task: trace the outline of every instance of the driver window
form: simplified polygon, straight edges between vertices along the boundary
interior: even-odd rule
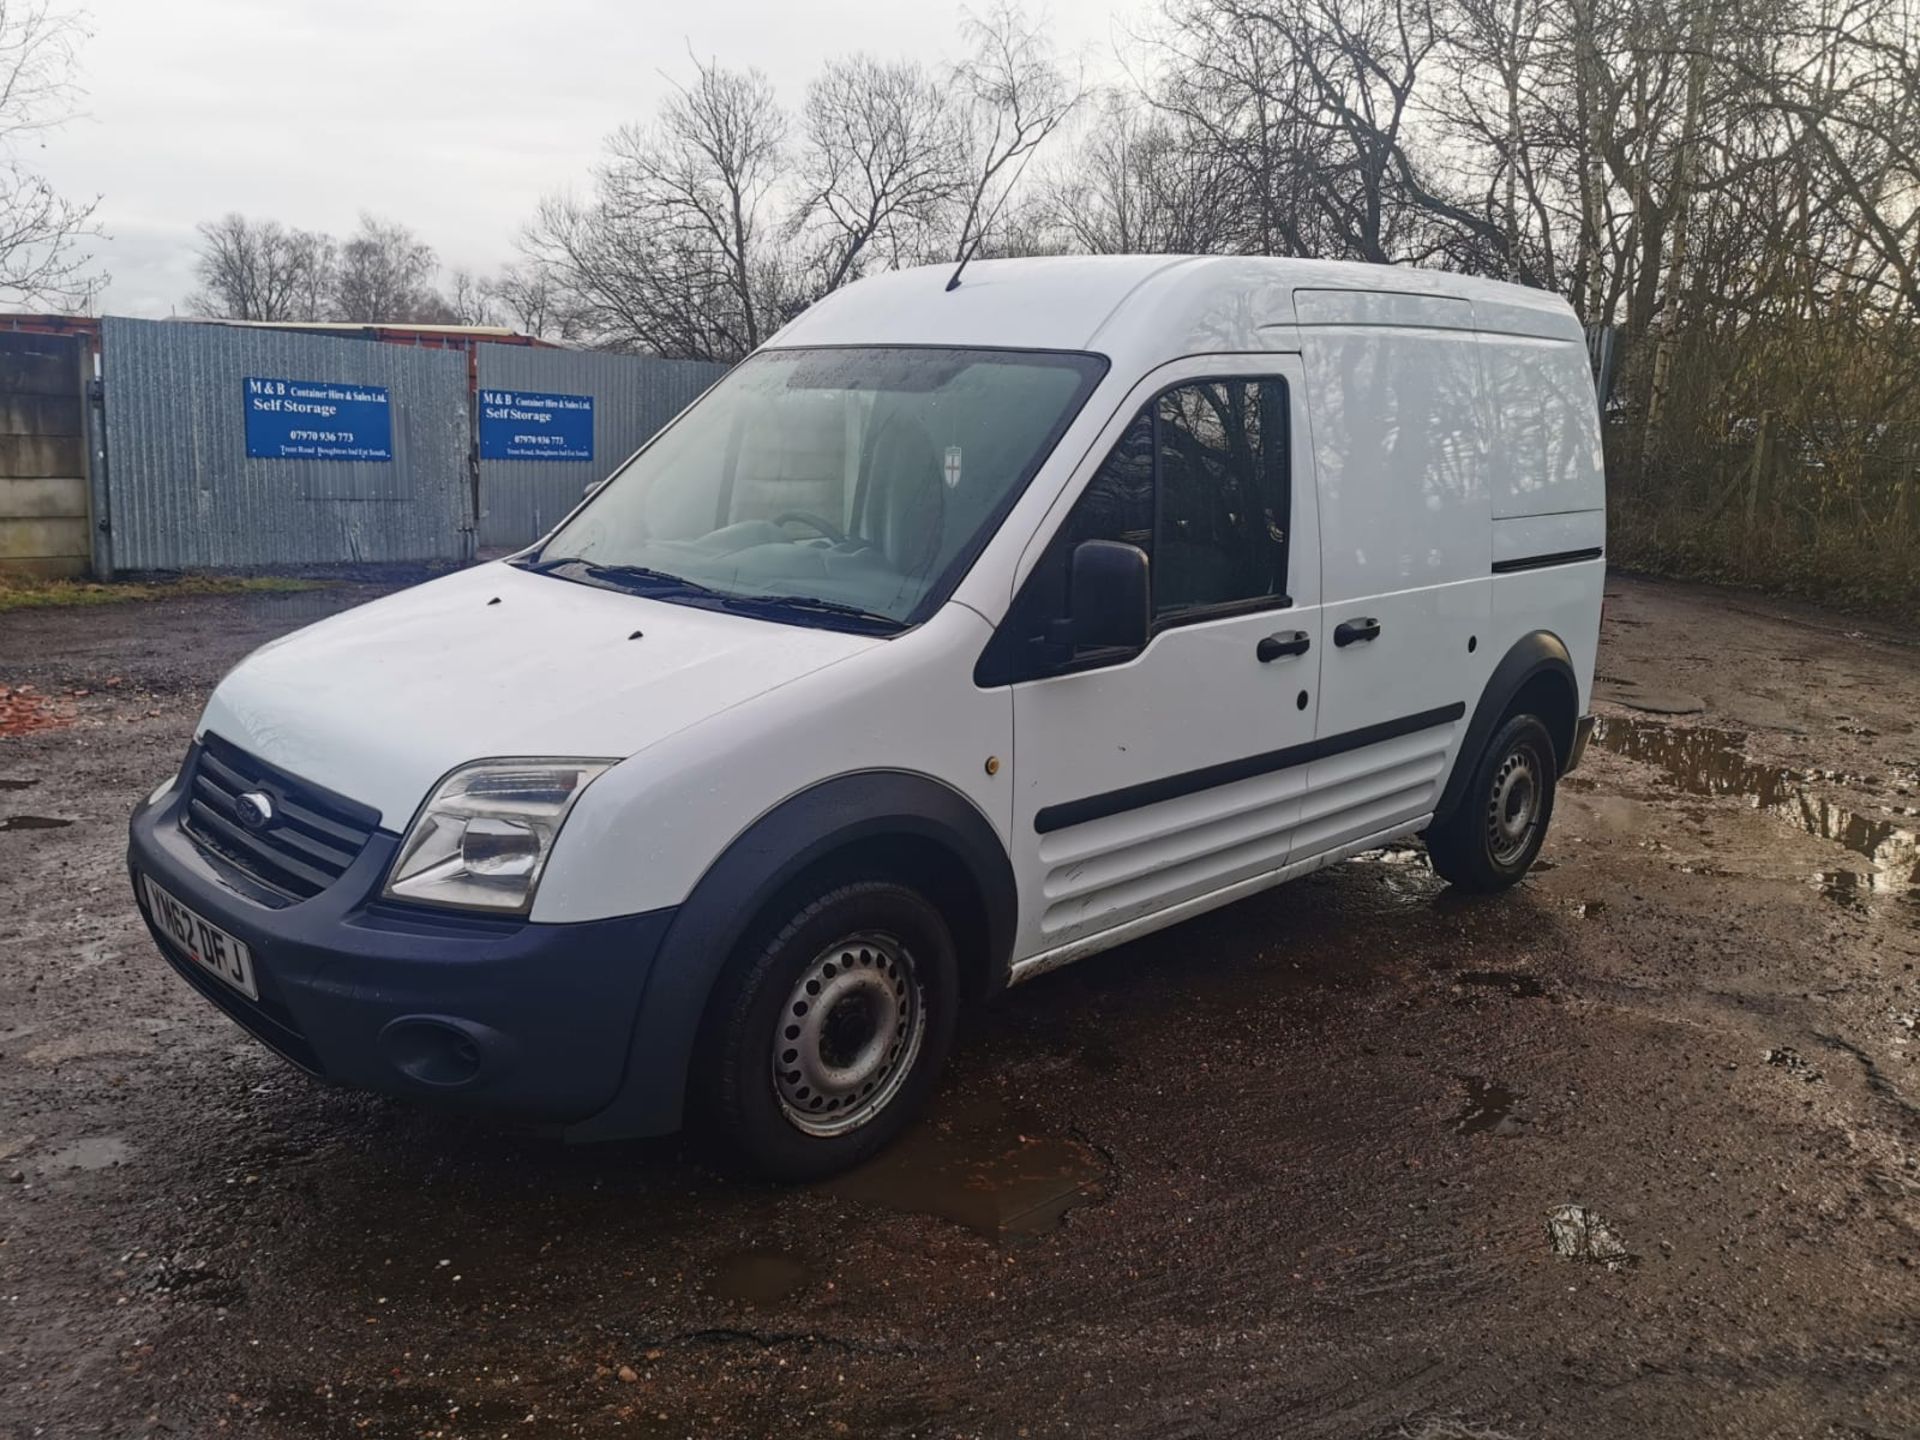
[[[1071,552],[1084,540],[1101,539],[1132,544],[1148,554],[1156,629],[1246,610],[1285,606],[1291,498],[1288,452],[1288,388],[1280,377],[1198,381],[1173,387],[1142,407],[1096,471],[1032,571],[975,671],[981,685],[1030,679],[1105,662],[1083,656],[1066,661],[1046,648],[1047,626],[1070,613]]]
[[[1069,576],[1072,552],[1081,542],[1097,539],[1118,541],[1137,546],[1152,558],[1154,546],[1154,419],[1151,405],[1137,415],[1087,485],[1021,592],[1019,608],[1028,613],[1027,628],[1037,636],[1048,620],[1069,613]]]
[[[1153,572],[1154,612],[1159,619],[1186,618],[1223,607],[1244,607],[1285,597],[1290,498],[1288,483],[1286,385],[1278,378],[1262,380],[1222,380],[1182,386],[1164,393],[1157,402],[1156,476],[1158,496]]]

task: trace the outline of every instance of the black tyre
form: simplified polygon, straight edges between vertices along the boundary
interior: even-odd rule
[[[1458,889],[1490,893],[1511,886],[1523,877],[1542,848],[1553,809],[1557,779],[1556,752],[1550,735],[1540,718],[1526,713],[1508,718],[1497,730],[1479,760],[1454,815],[1427,833],[1427,848],[1435,871]]]
[[[711,1139],[728,1168],[778,1180],[808,1180],[836,1173],[869,1158],[896,1136],[921,1108],[951,1047],[959,1000],[957,960],[950,931],[936,908],[910,887],[887,881],[859,881],[838,886],[795,910],[743,950],[724,973],[709,1009],[693,1081]]]

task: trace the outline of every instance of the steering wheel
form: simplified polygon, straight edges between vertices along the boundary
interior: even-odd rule
[[[775,517],[774,523],[781,526],[790,523],[804,524],[838,545],[846,545],[850,537],[838,526],[824,518],[809,512],[787,511]]]

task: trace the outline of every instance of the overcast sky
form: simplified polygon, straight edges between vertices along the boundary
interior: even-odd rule
[[[81,50],[82,111],[32,158],[65,195],[103,195],[99,219],[111,238],[96,249],[112,280],[100,308],[112,314],[166,315],[190,293],[195,223],[231,211],[344,234],[362,209],[409,224],[439,252],[443,265],[491,270],[510,257],[513,235],[545,192],[583,185],[605,135],[622,122],[649,117],[672,76],[688,73],[687,49],[765,71],[791,109],[822,59],[854,50],[940,62],[958,55],[960,7],[904,0],[350,0],[89,0],[91,37]],[[1028,0],[1028,14],[1045,17],[1057,46],[1102,78],[1114,74],[1115,26],[1137,12],[1138,0]]]

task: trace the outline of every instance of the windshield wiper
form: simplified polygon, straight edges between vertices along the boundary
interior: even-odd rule
[[[566,579],[575,577],[642,595],[718,596],[719,592],[682,577],[636,565],[600,563],[576,557],[557,557],[527,562],[520,567],[537,574],[558,575]]]
[[[600,563],[577,557],[555,557],[513,563],[530,572],[605,586],[641,596],[690,600],[702,606],[770,619],[822,616],[856,625],[861,629],[877,633],[895,633],[907,627],[894,617],[836,601],[801,595],[747,595],[725,592],[682,577],[636,565]]]
[[[794,595],[722,595],[719,602],[724,608],[742,613],[773,618],[788,616],[820,615],[842,620],[859,622],[862,627],[885,633],[894,633],[906,628],[903,622],[894,617],[853,605],[817,597]]]

